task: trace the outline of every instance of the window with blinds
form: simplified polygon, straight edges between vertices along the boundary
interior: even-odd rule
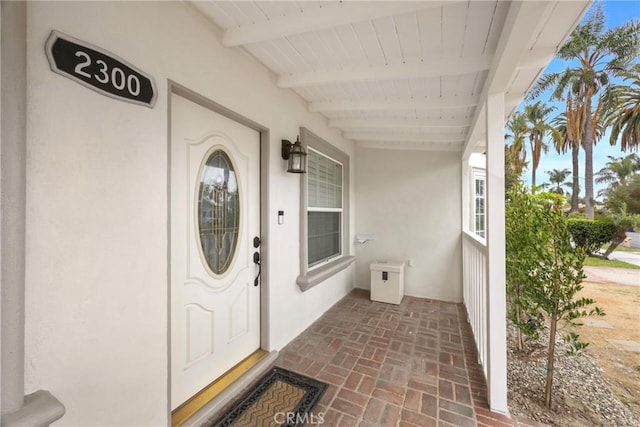
[[[308,266],[311,267],[338,256],[342,253],[341,243],[342,239],[343,186],[343,165],[315,150],[309,149],[307,160],[308,186],[307,190],[308,198],[307,212],[308,230]]]

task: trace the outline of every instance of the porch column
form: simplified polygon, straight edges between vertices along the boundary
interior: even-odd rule
[[[471,198],[470,194],[469,169],[469,155],[463,153],[461,164],[462,162],[461,169],[462,189],[461,187],[462,195],[462,230],[467,232],[470,228],[470,224],[469,220],[470,216],[470,202]]]
[[[0,205],[2,209],[0,225],[0,275],[2,287],[1,304],[2,333],[1,366],[2,381],[1,389],[2,415],[22,408],[24,392],[24,344],[25,298],[24,282],[25,278],[25,212],[26,190],[26,14],[26,2],[10,2],[2,1],[0,5],[0,65],[0,91],[1,95],[0,114],[0,153],[1,157],[0,170]]]
[[[24,386],[25,346],[25,260],[26,196],[27,60],[27,1],[0,1],[0,208],[0,278],[1,288],[0,311],[1,324],[0,365],[0,423],[3,427],[24,426],[42,427],[47,426],[61,417],[65,411],[64,406],[46,390],[39,390],[26,396]]]
[[[504,150],[504,93],[488,94],[486,104],[486,133],[487,141],[486,159],[487,163],[486,178],[486,202],[487,282],[487,306],[488,356],[487,367],[489,404],[492,411],[504,413],[508,413],[507,398],[506,314],[506,268],[505,253]]]

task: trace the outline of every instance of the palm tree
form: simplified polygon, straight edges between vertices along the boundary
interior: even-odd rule
[[[555,148],[558,153],[565,153],[570,150],[572,158],[572,179],[571,212],[577,212],[579,209],[579,194],[580,190],[579,179],[579,153],[582,130],[580,119],[582,116],[577,108],[573,107],[571,94],[569,93],[567,97],[566,109],[565,112],[561,113],[552,120],[552,124],[560,135],[560,139],[556,141]]]
[[[511,166],[515,174],[519,177],[522,175],[523,169],[527,166],[526,157],[526,150],[525,141],[528,131],[528,129],[524,115],[521,113],[516,111],[510,117],[506,125],[506,129],[510,132],[505,135],[505,139],[511,139],[511,144],[507,145],[508,153],[508,158],[511,162]]]
[[[605,19],[602,3],[598,2],[587,20],[576,28],[559,51],[557,56],[568,61],[574,61],[575,65],[571,65],[561,72],[548,74],[542,77],[533,89],[530,96],[535,97],[550,87],[554,87],[552,98],[562,99],[565,92],[571,92],[575,98],[578,110],[582,115],[583,130],[581,143],[585,152],[585,215],[592,220],[594,214],[593,205],[593,146],[596,141],[593,127],[595,118],[600,116],[600,104],[598,96],[601,88],[609,83],[609,77],[626,69],[637,56],[640,49],[640,22],[633,20],[613,29],[605,30]],[[594,99],[598,107],[593,111]]]
[[[563,186],[571,188],[572,184],[566,181],[568,176],[571,175],[571,171],[565,168],[561,170],[557,169],[553,169],[545,172],[549,175],[549,181],[556,186],[550,191],[564,196],[564,191],[561,186]]]
[[[547,123],[547,116],[556,108],[548,106],[541,101],[532,104],[526,105],[523,114],[528,130],[530,147],[532,155],[532,189],[536,184],[536,173],[543,151],[548,153],[548,145],[543,141],[548,133],[557,133],[554,128]]]
[[[640,145],[640,64],[637,64],[628,71],[621,73],[624,81],[629,82],[622,85],[612,85],[607,88],[604,96],[607,101],[608,108],[605,112],[605,122],[607,126],[611,126],[610,144],[615,145],[620,135],[620,143],[622,151],[633,150],[637,150]]]
[[[620,185],[625,185],[627,179],[638,171],[640,171],[640,158],[637,154],[633,153],[623,157],[606,156],[611,160],[602,169],[595,174],[596,176],[595,183],[607,183],[612,189]]]

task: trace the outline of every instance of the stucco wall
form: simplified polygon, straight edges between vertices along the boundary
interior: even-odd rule
[[[421,151],[404,151],[357,148],[356,153],[356,209],[358,213],[355,234],[374,234],[375,240],[356,245],[356,287],[370,288],[370,263],[382,260],[405,261],[405,295],[416,296],[458,302],[462,301],[461,256],[461,162],[459,153],[444,153]],[[413,260],[414,267],[407,266],[409,259]]]
[[[269,284],[271,349],[280,349],[353,287],[353,267],[303,294],[294,282],[298,274],[299,218],[299,177],[285,172],[285,163],[280,157],[280,139],[294,139],[300,125],[308,128],[352,156],[353,146],[327,127],[322,117],[308,113],[304,102],[292,92],[276,88],[275,79],[247,54],[221,47],[217,31],[193,9],[176,2],[28,2],[28,100],[26,284],[26,393],[47,388],[66,405],[67,413],[56,425],[166,425],[168,421],[168,378],[167,173],[167,80],[171,79],[270,129],[270,196],[268,202],[270,267]],[[153,110],[105,97],[49,70],[44,43],[54,29],[113,52],[154,77],[160,94]],[[277,210],[285,210],[285,225],[277,225]]]

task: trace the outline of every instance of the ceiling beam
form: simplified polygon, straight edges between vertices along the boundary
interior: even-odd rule
[[[511,105],[515,104],[517,106],[525,95],[525,93],[509,92],[505,94],[505,103]]]
[[[474,96],[465,97],[459,96],[451,97],[427,98],[374,99],[372,100],[348,100],[326,101],[312,101],[309,105],[309,112],[329,112],[352,111],[373,111],[396,110],[420,110],[443,109],[472,107],[478,105],[478,98]]]
[[[358,66],[335,68],[285,75],[279,75],[278,80],[278,86],[282,88],[290,88],[352,82],[417,78],[424,78],[460,75],[489,70],[492,60],[492,55],[485,54],[467,58],[441,58],[413,64],[391,64],[379,66]]]
[[[261,42],[278,38],[345,25],[396,15],[413,12],[424,9],[438,7],[452,2],[440,1],[418,2],[387,2],[383,3],[365,2],[344,2],[326,2],[319,5],[317,3],[311,4],[300,3],[300,9],[299,13],[273,18],[267,21],[254,22],[225,30],[223,36],[223,45],[229,47]]]
[[[465,135],[461,134],[451,134],[441,133],[437,134],[431,133],[407,134],[388,132],[346,132],[343,134],[344,138],[359,141],[401,142],[435,143],[453,143],[458,142],[462,143],[465,139]]]
[[[424,130],[442,128],[462,128],[470,126],[470,119],[466,118],[458,118],[454,119],[448,118],[426,118],[410,119],[380,118],[371,118],[367,119],[330,119],[328,123],[330,127],[345,129],[401,129]]]
[[[556,53],[556,48],[550,49],[542,49],[528,50],[523,52],[517,66],[518,69],[537,69],[544,68],[552,60]]]
[[[430,151],[460,152],[462,148],[462,142],[436,143],[412,142],[398,142],[388,143],[376,141],[357,141],[356,146],[362,148],[388,149],[395,150],[407,150]]]

